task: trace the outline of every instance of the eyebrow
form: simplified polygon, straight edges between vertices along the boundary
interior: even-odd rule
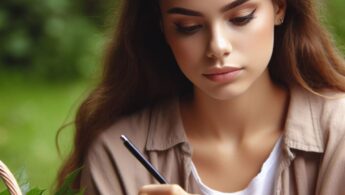
[[[179,14],[191,16],[203,16],[203,14],[199,12],[192,10],[184,8],[178,7],[175,7],[168,9],[167,13],[172,14]],[[245,3],[250,0],[236,0],[226,5],[222,8],[221,7],[220,12],[225,12],[229,10],[233,9]]]
[[[233,9],[249,1],[250,0],[236,0],[232,2],[225,6],[221,9],[221,12],[225,12],[229,10]]]

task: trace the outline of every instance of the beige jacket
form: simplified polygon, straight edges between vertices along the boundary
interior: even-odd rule
[[[120,135],[124,134],[139,148],[166,179],[171,184],[178,184],[189,192],[200,193],[191,173],[191,161],[192,149],[186,138],[180,117],[178,101],[171,101],[151,109],[147,109],[128,117],[123,118],[117,122],[103,133],[92,146],[87,158],[82,174],[81,184],[86,190],[86,194],[120,195],[124,194],[133,195],[137,194],[140,187],[148,184],[157,183],[141,164],[129,153],[120,140]],[[345,195],[345,98],[340,98],[335,100],[325,99],[297,87],[292,89],[282,146],[281,159],[275,186],[275,194],[324,195]]]

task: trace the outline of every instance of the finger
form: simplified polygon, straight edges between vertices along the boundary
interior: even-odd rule
[[[179,185],[174,184],[168,185],[170,184],[164,184],[162,185],[158,184],[154,184],[152,185],[146,185],[141,188],[139,192],[139,195],[187,195],[188,193],[183,190]]]

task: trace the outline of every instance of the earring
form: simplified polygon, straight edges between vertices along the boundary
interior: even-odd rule
[[[215,58],[215,55],[214,54],[210,52],[210,54],[209,52],[206,56],[209,58]]]
[[[284,18],[282,18],[284,17],[280,18],[279,22],[279,26],[280,25],[284,23]]]

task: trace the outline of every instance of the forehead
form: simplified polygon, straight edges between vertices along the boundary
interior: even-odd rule
[[[202,12],[220,12],[225,9],[233,7],[237,7],[237,6],[249,3],[257,3],[265,1],[273,1],[271,0],[160,0],[160,3],[161,11],[166,12],[170,9],[175,7],[182,8],[199,11]]]
[[[261,1],[259,0],[160,0],[160,5],[163,7],[179,6],[190,7],[203,7],[205,6],[211,8],[216,6],[212,6],[214,5],[222,5],[232,3],[238,3],[240,4],[249,1]]]

